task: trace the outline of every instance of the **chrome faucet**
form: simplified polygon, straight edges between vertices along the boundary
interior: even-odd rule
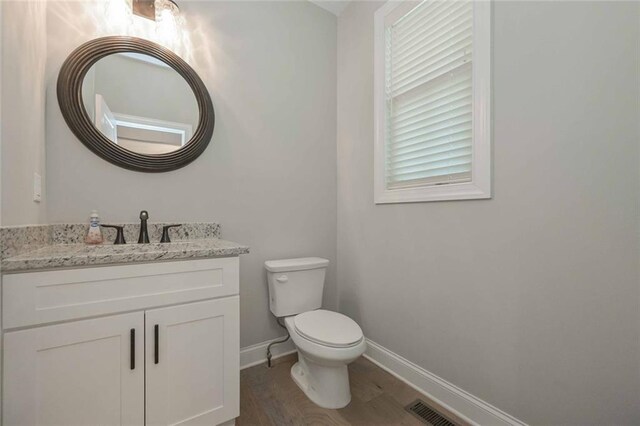
[[[140,217],[141,221],[140,226],[140,230],[138,242],[139,244],[148,243],[150,242],[149,239],[147,224],[147,220],[149,219],[149,215],[147,211],[145,210],[144,210],[140,212]]]

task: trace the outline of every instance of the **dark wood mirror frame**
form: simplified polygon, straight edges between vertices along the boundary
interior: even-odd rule
[[[186,62],[173,52],[151,41],[129,36],[111,36],[92,40],[75,49],[65,61],[61,68],[57,83],[57,95],[61,111],[69,127],[82,143],[98,156],[118,166],[131,170],[143,172],[166,172],[183,167],[195,160],[207,147],[213,134],[215,119],[213,104],[206,87],[198,75]],[[165,154],[140,154],[125,149],[112,142],[95,127],[84,106],[82,99],[82,86],[85,75],[97,61],[109,55],[124,52],[132,52],[150,55],[170,66],[182,76],[194,92],[199,110],[199,121],[191,139],[181,149]]]

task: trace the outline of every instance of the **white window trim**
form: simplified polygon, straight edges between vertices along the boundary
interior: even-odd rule
[[[178,134],[181,138],[181,145],[183,146],[191,139],[193,132],[191,124],[175,122],[138,116],[117,113],[113,113],[117,125],[127,127],[144,130],[148,130],[160,132]]]
[[[492,131],[491,120],[491,2],[486,0],[475,0],[473,11],[473,109],[472,178],[470,182],[409,188],[387,189],[385,174],[385,142],[384,137],[386,133],[385,70],[385,17],[407,2],[390,0],[375,13],[374,22],[375,29],[374,40],[374,103],[375,125],[374,168],[374,199],[376,204],[422,202],[453,200],[487,199],[492,197],[492,177],[491,164],[492,150],[491,135]]]

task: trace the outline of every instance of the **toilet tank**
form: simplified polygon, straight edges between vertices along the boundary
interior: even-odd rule
[[[266,261],[264,266],[267,270],[269,290],[270,310],[277,317],[285,317],[321,308],[326,268],[330,262],[326,259],[316,257],[304,258],[277,260]]]

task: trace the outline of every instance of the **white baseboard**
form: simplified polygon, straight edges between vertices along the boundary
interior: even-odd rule
[[[240,349],[240,370],[247,368],[263,363],[267,361],[267,347],[271,342],[282,339],[282,337],[243,348]],[[296,352],[296,348],[290,338],[288,341],[283,343],[274,345],[271,349],[272,355],[272,360]]]
[[[465,391],[372,341],[367,338],[368,348],[363,356],[418,391],[422,393],[456,415],[474,425],[508,425],[527,426],[523,422]]]

